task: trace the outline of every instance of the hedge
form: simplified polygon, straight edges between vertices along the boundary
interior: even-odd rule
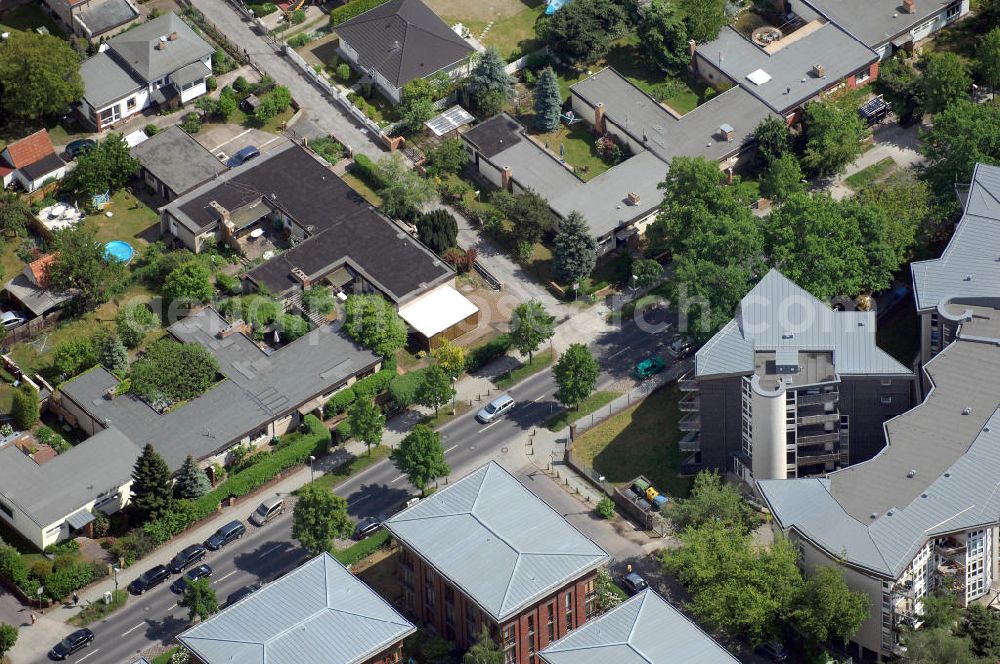
[[[466,371],[473,372],[478,370],[486,364],[504,355],[511,348],[512,343],[508,334],[502,334],[497,337],[477,347],[470,349],[466,357]]]
[[[376,551],[384,547],[388,544],[390,537],[390,533],[384,529],[380,529],[373,535],[343,550],[330,550],[331,555],[344,565],[349,566],[366,558]]]
[[[335,26],[339,25],[354,17],[372,9],[386,2],[388,0],[354,0],[342,6],[335,9],[330,12],[330,25]]]
[[[348,407],[356,401],[356,394],[353,388],[349,387],[337,393],[326,402],[323,412],[325,418],[330,418],[340,414],[346,411]]]
[[[143,531],[158,545],[177,535],[193,523],[209,516],[217,510],[220,502],[228,498],[245,496],[265,484],[286,469],[305,463],[310,456],[326,453],[331,438],[330,433],[319,419],[312,415],[307,415],[304,419],[305,432],[294,432],[281,437],[278,447],[263,460],[230,477],[207,494],[195,500],[177,500],[167,514],[144,524]]]
[[[426,369],[420,369],[401,375],[395,376],[389,384],[389,391],[395,403],[401,407],[405,407],[415,403],[417,391],[424,380]]]
[[[389,387],[391,382],[396,376],[396,363],[394,359],[384,361],[384,368],[376,373],[357,381],[351,386],[335,394],[324,406],[324,417],[329,418],[342,413],[362,395],[373,397],[386,391]]]
[[[364,154],[356,154],[354,158],[354,162],[351,168],[352,172],[358,177],[377,189],[381,187],[381,183],[376,174],[376,164]]]

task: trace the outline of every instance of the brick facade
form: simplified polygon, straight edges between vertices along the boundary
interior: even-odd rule
[[[563,637],[569,631],[583,624],[596,610],[595,569],[530,606],[526,607],[516,616],[500,624],[484,612],[459,589],[446,580],[421,558],[403,544],[399,557],[399,577],[403,591],[403,609],[414,618],[416,624],[430,624],[439,635],[450,641],[454,641],[459,649],[465,650],[474,644],[484,624],[492,637],[506,651],[505,664],[541,664],[537,653],[550,643]]]

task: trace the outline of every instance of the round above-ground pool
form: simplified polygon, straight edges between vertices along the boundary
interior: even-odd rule
[[[130,244],[124,241],[119,240],[116,240],[105,243],[105,257],[116,260],[123,263],[127,263],[133,258],[134,250]]]

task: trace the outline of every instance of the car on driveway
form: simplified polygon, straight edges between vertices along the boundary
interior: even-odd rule
[[[142,574],[128,585],[128,590],[135,595],[140,595],[162,583],[170,577],[170,571],[165,565],[157,565]]]
[[[167,565],[171,573],[178,574],[188,567],[202,560],[206,556],[207,550],[203,545],[195,544],[187,547],[174,556],[174,557]]]
[[[629,596],[635,595],[649,587],[648,584],[638,573],[632,572],[623,577],[622,586]]]
[[[694,346],[692,342],[684,337],[678,336],[671,341],[667,350],[671,357],[678,359],[683,359],[690,355],[694,351]]]
[[[246,529],[244,524],[241,521],[235,520],[218,529],[209,539],[204,542],[204,546],[211,551],[215,551],[232,542],[242,537],[245,533]]]
[[[213,571],[209,565],[202,563],[190,569],[182,576],[173,582],[170,587],[171,591],[178,594],[183,593],[189,582],[204,578],[211,577]]]
[[[358,522],[353,537],[354,539],[359,541],[364,539],[376,532],[380,525],[379,521],[372,517],[367,517]]]
[[[81,649],[90,645],[94,640],[94,635],[91,630],[85,628],[74,631],[70,634],[52,648],[49,654],[50,658],[57,660],[64,660]]]
[[[27,322],[27,316],[25,313],[18,311],[4,311],[0,313],[0,323],[5,329],[9,330],[20,326]]]
[[[95,140],[85,138],[74,140],[67,144],[66,149],[66,153],[74,160],[78,158],[78,157],[94,148],[97,144]]]
[[[242,148],[229,158],[226,164],[228,167],[233,168],[240,166],[246,162],[261,155],[259,149],[253,145]]]

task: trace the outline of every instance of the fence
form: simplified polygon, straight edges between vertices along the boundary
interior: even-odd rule
[[[8,331],[3,338],[4,344],[7,345],[29,339],[54,326],[62,315],[62,310],[57,310],[48,314],[36,317],[32,319],[25,324]]]
[[[492,289],[497,290],[503,290],[503,284],[484,266],[479,261],[473,262],[473,267],[478,274],[483,278]]]
[[[538,50],[524,56],[506,65],[505,70],[508,74],[514,74],[524,68],[531,59],[546,56],[548,53],[548,47],[546,46]]]

